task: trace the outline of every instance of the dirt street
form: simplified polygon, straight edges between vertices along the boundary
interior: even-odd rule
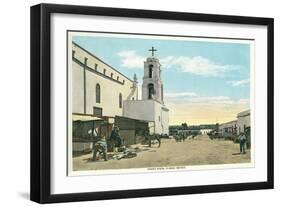
[[[218,164],[245,163],[250,162],[250,150],[247,150],[247,154],[239,154],[239,144],[235,144],[231,141],[221,140],[210,140],[207,135],[200,135],[191,140],[187,140],[183,142],[176,142],[173,138],[172,140],[166,139],[162,139],[162,143],[160,148],[149,148],[148,146],[138,145],[132,147],[138,147],[140,150],[136,157],[117,160],[111,159],[107,161],[100,160],[93,162],[92,159],[92,154],[87,154],[73,158],[73,165],[74,171],[79,170],[90,170],[113,169],[143,168],[154,167],[182,166],[195,165]]]

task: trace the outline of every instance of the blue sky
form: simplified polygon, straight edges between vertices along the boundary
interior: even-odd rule
[[[116,37],[74,36],[72,40],[78,44],[117,69],[122,73],[131,78],[136,73],[140,84],[143,76],[143,60],[152,54],[148,50],[153,46],[157,49],[155,56],[159,59],[162,66],[162,78],[164,82],[164,91],[165,101],[168,106],[172,107],[171,116],[173,123],[178,123],[183,122],[186,118],[188,122],[197,123],[204,121],[210,123],[217,119],[226,120],[235,118],[235,114],[241,110],[249,108],[250,90],[250,44],[233,42],[228,43],[209,41],[193,41],[192,39],[184,40],[147,39]],[[206,111],[211,110],[218,105],[224,108],[217,110],[225,110],[230,113],[231,107],[238,108],[227,115],[228,119],[220,118],[225,113],[218,111],[208,119],[197,117],[191,114],[186,114],[186,117],[182,116],[175,108],[201,106],[206,106]],[[209,103],[208,107],[205,103]],[[216,113],[222,115],[215,115]]]

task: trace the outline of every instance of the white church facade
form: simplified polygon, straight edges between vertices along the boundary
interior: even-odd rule
[[[104,116],[113,117],[117,115],[122,116],[123,110],[123,100],[137,99],[137,86],[135,82],[119,72],[114,68],[73,42],[72,47],[72,113],[88,114],[92,114],[96,116]]]
[[[150,130],[151,133],[164,134],[168,134],[169,116],[169,109],[164,105],[163,92],[163,83],[161,77],[161,65],[158,59],[152,55],[144,63],[144,74],[142,88],[142,99],[140,100],[138,96],[138,88],[136,75],[132,80],[121,73],[116,69],[80,46],[73,42],[72,45],[72,90],[71,94],[72,108],[72,114],[86,115],[90,115],[98,117],[105,117],[114,119],[116,116],[129,118],[137,120],[149,122]]]
[[[158,59],[152,54],[152,56],[147,58],[144,64],[144,72],[142,88],[142,100],[133,101],[129,100],[124,101],[124,107],[123,114],[125,117],[136,118],[144,120],[152,121],[154,124],[154,126],[151,126],[150,132],[160,134],[169,134],[169,110],[164,104],[164,99],[163,82],[161,78],[161,65]],[[152,48],[152,53],[155,49]]]

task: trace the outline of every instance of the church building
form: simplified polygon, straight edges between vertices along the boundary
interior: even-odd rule
[[[100,117],[105,116],[109,117],[122,116],[123,112],[123,100],[135,100],[138,98],[137,85],[136,79],[132,80],[121,73],[116,69],[83,48],[74,42],[72,44],[72,112],[80,114],[89,114]]]
[[[124,105],[123,116],[143,120],[152,121],[154,125],[150,129],[150,133],[165,134],[169,134],[169,109],[164,105],[164,101],[163,82],[161,78],[161,65],[158,59],[154,55],[155,50],[152,46],[151,52],[152,50],[152,56],[147,58],[144,64],[144,72],[142,88],[142,100],[134,100],[136,101],[128,100],[124,100]]]
[[[80,46],[73,42],[72,45],[72,67],[71,80],[72,90],[71,94],[72,108],[72,115],[99,117],[116,125],[115,121],[119,120],[123,117],[125,119],[131,119],[136,121],[149,123],[150,133],[164,134],[168,134],[169,110],[165,107],[163,99],[163,83],[161,77],[161,65],[159,61],[154,55],[155,49],[152,47],[152,56],[147,58],[144,64],[144,74],[142,88],[142,99],[139,101],[138,92],[137,76],[133,76],[133,80],[127,77],[116,69]]]

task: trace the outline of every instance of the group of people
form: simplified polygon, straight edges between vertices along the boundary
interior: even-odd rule
[[[93,150],[93,159],[95,162],[97,154],[98,153],[103,154],[104,161],[107,161],[107,142],[105,134],[101,134],[101,137],[94,143]],[[121,137],[119,133],[119,128],[116,126],[115,125],[111,133],[109,140],[114,146],[115,147],[119,148],[119,147],[123,146],[123,142]]]

